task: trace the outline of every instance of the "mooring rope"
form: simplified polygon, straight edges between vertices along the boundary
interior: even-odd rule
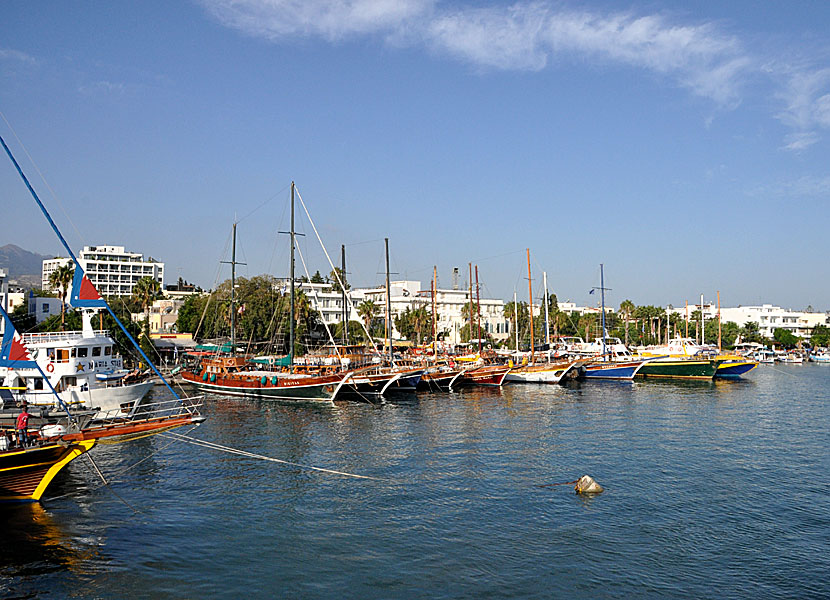
[[[567,482],[558,483],[542,484],[536,486],[536,487],[543,488],[566,485],[573,485],[579,482],[579,478],[578,480]]]
[[[176,443],[179,440],[173,440],[149,454],[143,458],[113,473],[111,479],[119,476],[134,468]],[[76,493],[74,492],[64,494],[48,498],[42,499],[41,502],[48,502],[60,499],[74,495]],[[104,484],[100,484],[91,488],[93,490],[109,484],[98,469],[96,464],[96,469],[101,477],[104,481]],[[188,434],[199,427],[201,422],[188,430]],[[91,459],[87,451],[86,455]]]
[[[274,462],[301,468],[306,469],[360,479],[377,480],[383,480],[379,478],[312,466],[274,458],[241,450],[211,442],[190,437],[182,434],[172,433],[166,434],[159,434],[165,437],[171,437],[177,440],[206,448],[270,462]]]
[[[777,372],[786,374],[790,376],[798,378],[796,377],[798,376],[794,374],[787,371],[782,370],[775,367],[770,367],[771,369],[776,371]]]

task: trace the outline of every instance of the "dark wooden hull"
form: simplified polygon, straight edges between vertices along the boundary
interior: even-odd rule
[[[460,386],[463,382],[463,370],[457,369],[434,372],[425,372],[418,383],[417,389],[425,391],[448,391],[455,387]]]
[[[0,452],[0,502],[32,502],[39,501],[49,484],[64,466],[94,446],[94,439],[67,444],[51,443],[38,447]]]
[[[495,387],[499,387],[503,385],[507,375],[511,369],[507,366],[495,365],[487,365],[475,369],[466,371],[462,377],[464,381],[472,385]]]
[[[195,385],[200,390],[220,395],[240,396],[268,400],[306,402],[332,402],[340,388],[340,384],[343,378],[343,374],[305,377],[280,377],[272,376],[250,377],[233,374],[217,374],[206,378],[188,371],[183,371],[182,376],[184,380]]]

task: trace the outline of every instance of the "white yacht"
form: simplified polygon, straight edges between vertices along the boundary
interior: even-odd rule
[[[71,408],[98,409],[97,418],[111,417],[121,414],[126,416],[134,414],[140,402],[152,386],[152,381],[137,381],[137,373],[124,369],[123,360],[116,352],[113,340],[106,331],[94,330],[91,325],[91,316],[95,311],[83,310],[83,331],[32,333],[23,334],[23,340],[45,375],[64,403]],[[0,371],[0,398],[4,403],[26,400],[30,408],[56,408],[57,400],[37,369],[2,367]]]

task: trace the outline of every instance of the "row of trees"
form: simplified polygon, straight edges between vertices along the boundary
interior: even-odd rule
[[[236,335],[239,342],[274,346],[275,351],[287,351],[289,298],[285,290],[278,287],[276,279],[268,274],[250,278],[238,278],[236,292],[236,319],[231,319],[230,281],[223,282],[211,295],[190,297],[180,309],[177,324],[178,331],[191,333],[202,338],[229,337],[232,320],[236,323]],[[609,336],[617,337],[634,346],[659,343],[676,334],[700,339],[700,314],[697,309],[691,313],[687,322],[680,314],[667,315],[663,308],[648,305],[638,306],[625,299],[617,312],[606,314],[606,327]],[[552,338],[574,335],[589,340],[601,336],[601,314],[595,313],[581,315],[559,310],[556,294],[551,294],[542,302],[547,302],[548,322],[544,320],[544,304],[533,320],[533,339],[537,346],[544,342],[546,327]],[[148,334],[149,306],[162,295],[158,281],[146,276],[136,283],[132,296],[111,298],[110,303],[124,323],[130,323],[130,313],[144,312],[144,332]],[[328,337],[319,314],[312,309],[310,299],[300,290],[295,295],[296,336],[299,341],[294,353],[302,354],[302,345],[327,343]],[[433,340],[433,314],[425,304],[407,309],[395,317],[395,327],[403,337],[419,345]],[[346,340],[351,344],[369,342],[366,331],[374,338],[386,337],[386,327],[380,306],[368,299],[356,308],[362,322],[349,321]],[[722,323],[720,334],[725,346],[731,346],[738,337],[745,342],[777,343],[790,348],[802,341],[785,329],[775,330],[773,341],[763,339],[756,323],[751,322],[742,327],[732,322]],[[510,324],[512,333],[504,345],[514,347],[517,327],[519,347],[526,349],[530,346],[530,315],[527,302],[507,302],[502,312]],[[480,335],[476,323],[479,307],[475,302],[467,302],[462,309],[464,324],[458,335],[463,343],[475,339]],[[53,271],[50,283],[63,303],[71,287],[75,267],[71,263]],[[62,306],[60,320],[54,317],[41,323],[35,330],[44,331],[80,327],[80,317]],[[316,283],[328,283],[333,291],[341,291],[339,280],[349,289],[345,275],[337,268],[325,279],[318,272],[309,280]],[[812,333],[812,345],[819,346],[830,345],[830,328],[819,324]],[[706,343],[718,343],[718,321],[705,321],[703,338]],[[341,321],[331,332],[336,340],[342,340],[343,326]],[[493,337],[482,328],[481,337],[488,343],[495,344]],[[137,331],[133,334],[144,339],[145,351],[150,351],[149,341]],[[436,331],[439,340],[448,338],[449,331]],[[22,308],[17,317],[21,318],[27,309]],[[113,322],[106,327],[113,329]]]

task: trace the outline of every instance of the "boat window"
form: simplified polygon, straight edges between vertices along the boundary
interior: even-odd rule
[[[75,349],[74,347],[70,349],[70,356],[73,358],[77,357],[76,356],[76,347]]]
[[[106,356],[110,356],[112,353],[112,346],[105,346],[104,349],[104,355]]]
[[[65,387],[74,386],[78,385],[77,384],[77,378],[74,376],[70,376],[62,378]]]
[[[86,347],[78,347],[77,350],[77,357],[82,358],[86,358],[88,355],[88,348]]]
[[[44,388],[44,383],[42,378],[38,377],[33,379],[34,385],[34,390],[43,390]]]
[[[91,356],[96,357],[101,356],[101,347],[95,346],[97,347],[92,347],[92,352]]]
[[[56,357],[57,362],[68,362],[69,358],[69,354],[70,354],[68,349],[57,349],[56,352],[57,359]]]

